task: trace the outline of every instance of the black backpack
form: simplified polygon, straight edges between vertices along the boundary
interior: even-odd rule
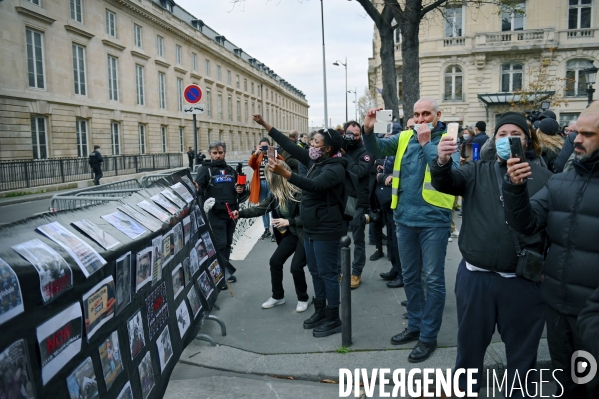
[[[340,197],[335,191],[335,194],[339,200],[342,217],[344,221],[352,221],[358,206],[358,178],[356,174],[345,168],[345,177],[343,183],[341,195]]]

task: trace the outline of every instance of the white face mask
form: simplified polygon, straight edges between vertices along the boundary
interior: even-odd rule
[[[464,134],[463,137],[464,140],[468,140],[470,137],[470,135],[468,134]]]

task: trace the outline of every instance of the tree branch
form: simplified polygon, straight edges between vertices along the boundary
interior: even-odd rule
[[[447,3],[449,1],[447,0],[437,0],[423,8],[420,14],[420,15],[421,20],[427,13]]]
[[[381,22],[381,15],[378,11],[377,9],[370,0],[357,0],[357,1],[364,9],[373,21],[377,27],[379,27]]]

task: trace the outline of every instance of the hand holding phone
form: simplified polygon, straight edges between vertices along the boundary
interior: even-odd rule
[[[267,153],[268,159],[273,159],[273,161],[276,157],[276,150],[274,146],[268,146],[267,149]]]
[[[520,137],[513,136],[515,137],[509,137],[510,148],[511,150],[512,158],[519,158],[521,163],[525,160],[524,153],[522,145],[522,141]]]
[[[457,123],[448,123],[447,135],[453,138],[454,141],[457,142],[458,136],[459,124]]]

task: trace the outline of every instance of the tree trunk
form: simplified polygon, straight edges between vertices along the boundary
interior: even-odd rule
[[[389,109],[393,111],[393,116],[400,118],[398,113],[399,105],[397,91],[397,82],[395,62],[395,54],[394,31],[390,24],[383,22],[379,28],[379,33],[381,40],[381,44],[380,55],[381,61],[383,93],[382,93],[385,109]]]
[[[419,32],[420,22],[421,0],[407,0],[407,4],[404,10],[404,18],[399,18],[399,23],[402,35],[402,58],[403,64],[402,71],[403,93],[402,99],[404,115],[404,122],[413,115],[413,107],[416,101],[420,98],[419,85]]]

